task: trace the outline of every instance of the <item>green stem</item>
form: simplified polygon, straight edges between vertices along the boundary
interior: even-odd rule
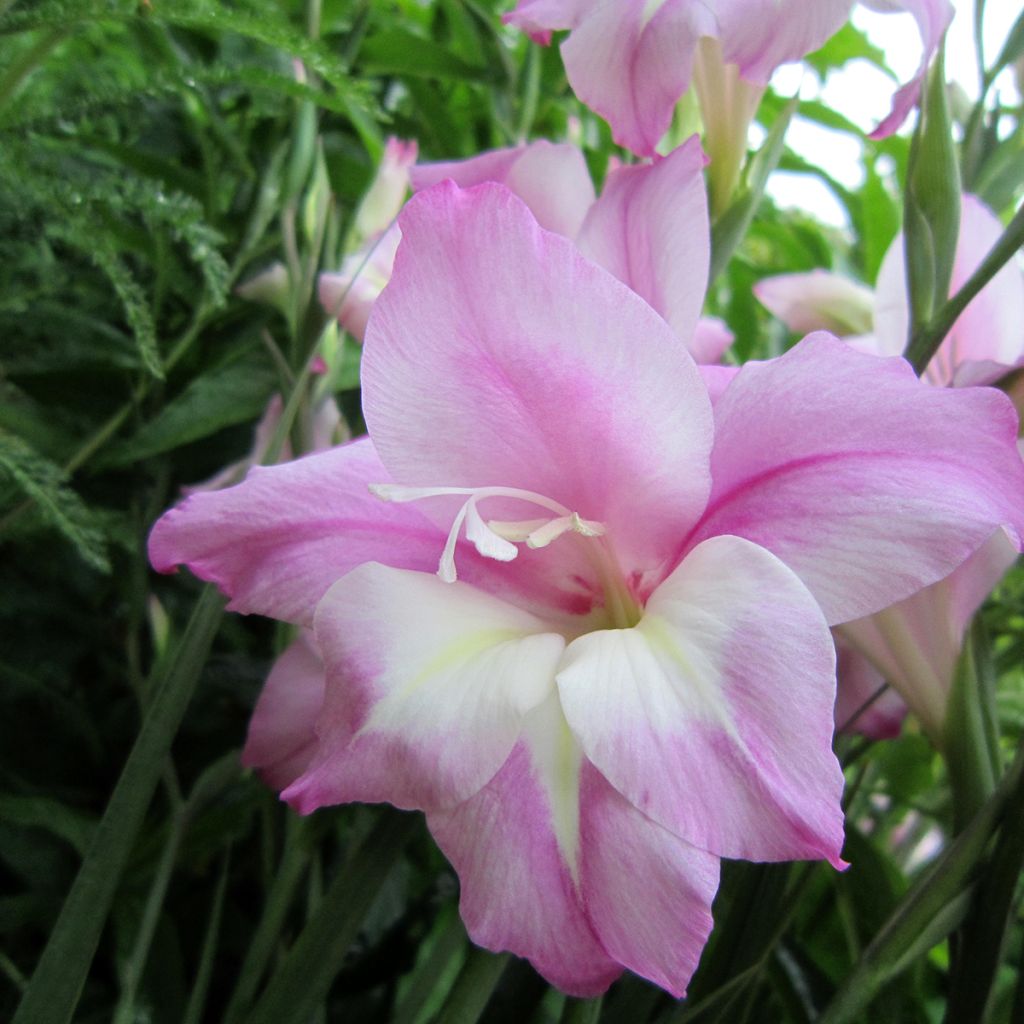
[[[228,1024],[242,1020],[245,1013],[251,1006],[261,980],[272,955],[296,888],[309,863],[309,848],[308,839],[310,819],[289,815],[280,865],[275,873],[264,903],[262,916],[247,949],[238,980],[224,1015],[224,1021]]]
[[[567,999],[560,1020],[560,1024],[598,1024],[602,1007],[602,996],[592,999]]]
[[[120,997],[113,1016],[113,1024],[131,1024],[137,1019],[136,998],[139,984],[147,963],[152,942],[170,883],[185,829],[185,815],[179,808],[171,819],[169,836],[163,847],[157,868],[147,899],[130,958],[125,968]]]
[[[230,846],[224,855],[216,887],[196,977],[193,983],[188,1004],[181,1024],[200,1024],[202,1017],[209,985],[219,933],[230,865]]]
[[[387,811],[382,813],[375,828],[365,839],[350,862],[340,870],[326,891],[317,910],[295,942],[252,1012],[245,1017],[246,1024],[299,1024],[307,1021],[325,997],[382,885],[400,857],[417,824],[415,816]]]
[[[456,956],[460,955],[466,943],[466,933],[456,909],[453,905],[445,911],[449,918],[428,956],[416,967],[405,992],[392,1017],[392,1024],[413,1024],[430,1005],[433,999],[439,1004],[444,994],[438,990],[451,981],[450,971]]]
[[[1015,895],[1024,863],[1024,779],[1010,798],[995,847],[980,879],[968,917],[959,933],[951,974],[950,993],[945,1018],[946,1024],[982,1024],[986,1020],[993,987],[998,971],[1008,924],[1013,912]]]
[[[905,355],[917,373],[921,374],[959,317],[970,303],[1024,244],[1024,205],[1016,213],[997,242],[971,276],[961,287],[937,312],[933,318],[915,333],[907,347]]]
[[[470,951],[436,1024],[475,1024],[481,1017],[508,962],[508,954],[497,955],[478,947],[473,947]]]
[[[221,618],[224,601],[212,586],[205,589],[198,600],[176,655],[163,675],[134,745],[14,1019],[11,1024],[67,1024],[73,1014],[111,906],[122,872],[138,835],[171,746],[194,691]]]
[[[1013,765],[993,795],[970,824],[943,853],[928,872],[915,883],[847,976],[821,1018],[818,1024],[845,1024],[859,1016],[883,985],[956,927],[967,912],[971,882],[985,853],[993,832],[1004,817],[1008,801],[1024,782],[1024,748],[1023,744]]]

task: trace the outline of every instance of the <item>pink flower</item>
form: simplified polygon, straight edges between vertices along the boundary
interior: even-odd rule
[[[418,143],[390,137],[387,141],[380,166],[356,213],[354,227],[357,248],[345,258],[338,272],[320,274],[317,294],[326,312],[339,320],[341,326],[357,340],[362,340],[370,308],[390,277],[400,233],[394,222],[407,196],[410,186],[410,170],[418,155]]]
[[[651,304],[678,333],[699,363],[717,362],[734,337],[721,320],[698,318],[708,281],[708,216],[702,175],[703,157],[696,137],[665,158],[649,164],[614,168],[608,175],[601,198],[597,198],[582,152],[573,145],[538,141],[528,145],[491,151],[467,160],[421,164],[411,169],[412,186],[417,192],[449,178],[465,189],[486,182],[502,183],[526,202],[541,226],[576,241],[583,254],[604,266]],[[348,258],[339,274],[320,276],[320,299],[328,311],[341,310],[340,321],[356,338],[362,338],[371,307],[390,277],[401,232],[394,225],[368,255],[365,250]]]
[[[904,241],[899,233],[883,259],[874,293],[845,277],[822,270],[765,278],[753,287],[758,299],[795,332],[822,329],[833,330],[861,351],[888,356],[901,354],[907,343],[910,313],[904,266]],[[1024,276],[1017,262],[1010,260],[963,311],[924,372],[925,379],[940,386],[992,383],[1024,362]],[[999,219],[977,198],[967,193],[962,197],[960,228],[949,294],[955,294],[973,273],[1003,232]]]
[[[675,104],[689,88],[702,38],[718,40],[722,62],[738,66],[740,78],[756,86],[765,86],[778,65],[800,59],[820,46],[847,21],[854,0],[661,0],[521,0],[505,20],[527,31],[536,42],[549,43],[552,30],[571,30],[561,49],[567,74],[576,95],[610,123],[615,141],[641,155],[651,155],[670,124]],[[922,75],[954,13],[948,0],[869,0],[867,6],[883,12],[909,11],[916,18],[925,48],[921,66],[914,79],[895,94],[892,111],[875,134],[895,132],[918,99]]]
[[[1016,559],[1015,548],[1000,530],[947,578],[870,617],[841,625],[836,634],[851,648],[841,660],[838,723],[869,696],[864,679],[888,680],[914,712],[935,743],[941,747],[946,706],[965,631],[978,607]],[[767,278],[754,287],[759,300],[796,332],[826,326],[856,335],[846,340],[857,349],[880,355],[898,355],[905,347],[910,319],[901,235],[897,237],[883,260],[875,295],[845,278],[822,271]],[[1024,362],[1024,275],[1011,260],[963,312],[925,370],[923,379],[939,387],[991,383]],[[1002,233],[1000,222],[975,196],[963,196],[960,232],[950,293],[960,289]],[[886,697],[883,714],[871,713],[858,723],[859,730],[878,737],[890,733],[895,705]]]
[[[159,520],[149,540],[152,563],[163,572],[183,563],[230,594],[231,607],[313,627],[326,674],[323,704],[305,725],[316,749],[283,794],[300,811],[355,799],[419,809],[462,880],[461,912],[475,942],[527,956],[552,983],[578,995],[600,993],[624,966],[682,995],[708,934],[720,856],[770,860],[823,857],[840,866],[842,774],[833,754],[834,651],[828,625],[871,613],[946,575],[1002,523],[1019,539],[1024,470],[1015,448],[1016,418],[1005,396],[989,390],[942,391],[922,385],[904,362],[867,357],[824,335],[810,337],[781,359],[740,368],[712,402],[699,371],[677,335],[638,296],[557,234],[543,231],[520,200],[494,184],[463,191],[448,183],[413,198],[401,218],[403,237],[391,283],[373,309],[363,355],[363,401],[370,437],[287,465],[253,470],[239,488],[193,496]],[[289,723],[281,753],[308,752]]]
[[[615,167],[607,175],[601,196],[597,199],[584,157],[576,146],[539,141],[521,147],[492,151],[464,161],[418,165],[412,172],[413,189],[419,191],[449,178],[464,189],[490,180],[505,185],[526,203],[541,226],[573,240],[584,255],[604,267],[644,299],[667,321],[700,362],[716,362],[734,338],[721,321],[703,325],[697,338],[698,318],[704,301],[708,272],[708,211],[702,172],[705,162],[698,138],[694,136],[667,156],[645,164]]]
[[[318,280],[318,296],[321,304],[328,315],[337,318],[342,327],[358,341],[362,341],[371,309],[390,278],[401,234],[398,226],[395,222],[387,230],[364,243],[358,250],[346,256],[338,273],[321,273]]]
[[[405,201],[410,185],[410,170],[415,163],[418,155],[417,141],[406,141],[393,137],[388,137],[380,165],[356,213],[354,226],[357,237],[365,239],[374,237],[386,230],[398,214]]]

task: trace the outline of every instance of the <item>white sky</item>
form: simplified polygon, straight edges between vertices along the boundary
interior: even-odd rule
[[[822,89],[815,75],[796,63],[778,69],[771,83],[782,95],[793,95],[799,90],[803,98],[818,98],[868,132],[887,114],[896,83],[869,62],[858,60],[831,74]],[[854,188],[863,180],[859,141],[846,133],[832,131],[797,117],[786,137],[791,148],[823,167],[840,183]],[[915,22],[910,14],[880,14],[859,6],[854,9],[853,23],[868,34],[869,39],[886,53],[887,61],[903,82],[912,77],[919,64],[922,46]],[[846,213],[825,184],[810,176],[775,172],[767,190],[782,207],[802,207],[828,223],[846,225]],[[973,39],[973,0],[952,0],[956,13],[947,37],[946,67],[948,76],[958,82],[973,99],[978,94],[978,78]],[[1021,9],[1020,0],[988,0],[985,11],[984,39],[986,63],[992,64]],[[1012,73],[1008,69],[998,79],[992,91],[1017,95]],[[902,131],[908,131],[914,119],[913,113]]]

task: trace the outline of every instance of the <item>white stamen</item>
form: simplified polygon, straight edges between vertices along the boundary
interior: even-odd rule
[[[585,537],[599,537],[605,535],[606,529],[602,523],[595,521],[582,519],[575,511],[571,516],[573,530]]]
[[[556,539],[572,529],[573,525],[571,516],[562,516],[550,520],[527,537],[526,544],[532,549],[539,549],[547,546]]]
[[[600,522],[582,519],[578,514],[544,495],[516,488],[494,487],[467,488],[457,487],[414,487],[391,483],[368,484],[369,492],[384,501],[403,503],[432,497],[458,496],[467,498],[454,518],[439,562],[438,577],[447,582],[456,582],[457,576],[454,557],[460,531],[465,524],[466,537],[481,555],[500,561],[511,561],[519,555],[515,544],[525,542],[530,548],[543,548],[567,532],[575,532],[585,537],[602,537],[606,530]],[[553,517],[520,521],[484,521],[476,507],[479,501],[492,497],[511,499],[532,504],[553,513]]]
[[[551,520],[545,519],[533,519],[520,521],[508,521],[488,520],[487,525],[493,533],[513,543],[524,543],[532,533]]]
[[[484,522],[476,508],[476,501],[472,499],[467,503],[466,530],[466,537],[476,548],[481,555],[501,561],[510,561],[515,559],[519,553],[515,545],[491,530]]]
[[[454,555],[460,529],[466,517],[470,503],[468,501],[460,510],[454,520],[445,544],[439,563],[437,574],[444,582],[452,583],[457,580],[457,573],[455,564]]]

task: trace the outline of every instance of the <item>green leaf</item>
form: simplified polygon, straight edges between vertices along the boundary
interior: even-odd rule
[[[872,162],[866,161],[866,181],[860,193],[859,215],[856,220],[861,238],[865,280],[875,282],[883,259],[899,230],[900,212],[897,202],[890,194],[882,178],[878,175]]]
[[[94,568],[106,574],[111,570],[106,541],[94,515],[77,494],[67,486],[65,474],[61,468],[40,455],[20,438],[0,429],[0,479],[6,476],[18,490],[33,502],[45,522],[59,530],[75,547],[81,557]]]
[[[493,78],[493,72],[486,67],[471,65],[457,57],[446,47],[402,29],[389,29],[370,36],[364,41],[359,58],[361,69],[369,75],[388,74],[461,81],[487,81]]]
[[[124,867],[141,827],[173,740],[195,688],[223,613],[224,600],[208,585],[197,602],[181,643],[154,680],[154,697],[102,819],[23,998],[11,1024],[67,1024],[71,1020],[111,906]]]
[[[712,252],[709,282],[713,282],[725,267],[736,248],[742,240],[760,204],[769,175],[778,164],[783,154],[785,134],[799,101],[794,97],[778,114],[761,148],[748,162],[745,175],[745,186],[739,190],[733,202],[712,226],[711,248]]]
[[[921,110],[912,143],[905,195],[905,247],[912,332],[928,322],[948,296],[959,232],[961,185],[941,56],[933,64],[922,92]]]
[[[895,78],[893,73],[886,63],[884,51],[870,42],[866,34],[848,22],[818,50],[806,56],[805,61],[823,78],[830,69],[843,67],[847,63],[856,59],[863,59]]]
[[[167,404],[155,418],[142,426],[134,436],[119,444],[111,446],[97,463],[107,466],[121,466],[139,461],[209,436],[225,427],[255,419],[263,410],[278,380],[269,361],[260,351],[238,356],[231,362],[192,380],[181,394]]]
[[[966,825],[994,790],[1000,771],[994,677],[987,638],[980,617],[966,635],[956,668],[946,708],[946,717],[943,727],[942,746],[946,759],[954,800],[954,821],[959,831]]]
[[[80,853],[84,853],[97,824],[92,817],[75,810],[56,800],[41,796],[24,797],[0,794],[0,817],[9,825],[18,825],[43,829],[68,842]]]
[[[869,1004],[881,987],[948,934],[960,923],[969,908],[968,891],[982,864],[992,835],[1005,811],[1008,802],[1024,782],[1024,747],[1020,747],[1013,766],[996,791],[967,827],[911,888],[843,981],[838,991],[820,1019],[819,1024],[846,1024],[858,1016]]]
[[[387,810],[381,813],[375,828],[362,842],[349,862],[336,875],[306,926],[297,938],[254,1009],[245,1018],[246,1024],[305,1024],[318,1004],[325,996],[377,895],[379,888],[399,859],[417,823],[412,815]]]

